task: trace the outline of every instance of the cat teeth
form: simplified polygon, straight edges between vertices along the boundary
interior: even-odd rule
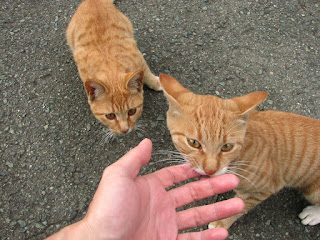
[[[205,176],[208,175],[204,172],[205,171],[199,168],[195,168],[194,170],[198,173]]]
[[[208,229],[214,229],[216,227],[211,223],[209,224],[208,225]]]

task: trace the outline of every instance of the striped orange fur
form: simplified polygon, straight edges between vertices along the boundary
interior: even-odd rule
[[[133,28],[129,19],[116,8],[111,0],[86,0],[80,4],[69,24],[66,33],[68,43],[73,53],[80,77],[83,82],[88,98],[91,110],[97,119],[107,126],[113,133],[122,134],[131,131],[135,126],[137,120],[141,114],[143,105],[143,83],[145,83],[151,88],[155,90],[160,90],[160,86],[158,78],[152,74],[140,51],[138,49],[133,36]]]
[[[277,191],[286,186],[298,188],[310,203],[315,204],[307,208],[299,215],[303,224],[316,225],[320,222],[320,120],[310,118],[296,114],[274,111],[257,111],[253,109],[267,98],[267,92],[256,92],[240,97],[225,99],[210,95],[197,95],[186,89],[172,77],[160,74],[160,82],[169,103],[169,109],[167,113],[167,124],[171,134],[173,142],[176,147],[199,174],[214,176],[229,173],[239,176],[240,184],[236,190],[237,196],[244,200],[246,207],[243,213],[223,220],[211,223],[208,227],[222,227],[229,228],[236,219]]]

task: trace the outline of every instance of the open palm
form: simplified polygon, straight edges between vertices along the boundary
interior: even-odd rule
[[[232,199],[227,201],[177,212],[176,209],[189,203],[227,191],[237,187],[238,179],[232,175],[227,175],[214,178],[210,178],[186,184],[180,187],[167,191],[167,188],[179,182],[200,176],[187,165],[181,165],[164,168],[151,174],[137,177],[141,167],[150,160],[152,144],[150,140],[144,140],[135,148],[105,170],[97,191],[90,206],[87,214],[83,221],[95,239],[118,239],[147,240],[160,239],[167,240],[180,239],[224,239],[227,235],[227,231],[223,229],[212,229],[201,232],[178,234],[178,231],[204,225],[208,222],[231,216],[242,211],[244,203],[239,199]]]

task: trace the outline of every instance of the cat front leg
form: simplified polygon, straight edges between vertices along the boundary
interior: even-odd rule
[[[272,192],[257,192],[247,193],[239,192],[238,190],[236,197],[240,198],[244,201],[245,205],[245,208],[242,213],[232,216],[228,218],[212,222],[208,225],[208,228],[223,228],[227,229],[230,228],[233,223],[239,218],[243,215],[247,213],[248,211],[267,198],[271,195],[272,195]]]
[[[143,80],[146,85],[150,88],[156,91],[161,91],[162,89],[160,85],[159,77],[156,76],[152,74],[152,73],[148,67],[146,67],[146,69],[144,71],[144,80]]]
[[[320,224],[320,189],[319,184],[311,184],[303,189],[303,193],[305,197],[310,203],[314,204],[303,209],[303,210],[299,215],[302,224],[307,225],[313,226],[319,224]]]

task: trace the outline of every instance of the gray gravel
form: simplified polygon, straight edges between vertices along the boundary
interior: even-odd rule
[[[107,145],[103,140],[103,126],[95,120],[89,109],[81,82],[65,39],[65,28],[80,1],[58,0],[54,1],[2,0],[0,10],[1,36],[0,85],[1,100],[0,109],[0,183],[0,239],[42,239],[63,227],[82,218],[95,191],[103,169],[145,137],[152,138],[155,150],[174,149],[165,122],[166,101],[162,94],[146,89],[144,114],[141,119],[145,126],[145,133],[138,132]],[[135,27],[138,44],[153,72],[171,74],[195,92],[202,94],[213,94],[226,98],[236,96],[257,90],[264,90],[270,93],[262,108],[293,112],[320,119],[320,97],[319,34],[320,2],[315,0],[285,1],[187,0],[164,1],[156,0],[122,0],[115,3],[132,21]],[[230,239],[320,239],[320,226],[306,227],[299,223],[298,214],[308,203],[295,191],[286,189],[266,201],[237,222],[230,230]],[[170,164],[151,164],[144,169],[145,174]],[[226,198],[233,194],[223,194],[217,200]],[[160,157],[156,154],[151,161],[156,162]],[[200,202],[208,203],[216,198]]]

